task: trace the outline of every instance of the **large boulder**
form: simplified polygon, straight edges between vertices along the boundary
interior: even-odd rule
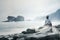
[[[35,29],[26,29],[28,30],[21,32],[24,34],[29,34],[36,33]]]
[[[11,16],[9,16],[7,17],[8,21],[8,22],[13,21],[14,21],[15,17]]]

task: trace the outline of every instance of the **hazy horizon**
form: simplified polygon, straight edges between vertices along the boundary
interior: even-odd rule
[[[54,12],[59,9],[60,9],[60,0],[0,0],[0,20],[3,21],[1,20],[6,20],[6,17],[9,16],[18,16],[19,15],[24,16],[25,20],[31,19],[32,21],[35,17],[39,16],[42,17],[40,16],[45,16]]]

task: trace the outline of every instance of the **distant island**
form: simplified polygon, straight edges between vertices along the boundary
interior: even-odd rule
[[[24,17],[22,16],[13,17],[15,16],[8,16],[6,21],[3,22],[14,22],[12,21],[16,22],[20,21],[24,21]]]

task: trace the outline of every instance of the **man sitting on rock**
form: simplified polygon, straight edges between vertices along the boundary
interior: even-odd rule
[[[46,17],[45,26],[52,26],[52,24],[50,20],[49,21],[49,16]]]
[[[39,33],[47,33],[52,32],[52,24],[50,20],[49,21],[49,16],[46,16],[46,20],[44,25],[41,29],[41,27],[38,29]]]

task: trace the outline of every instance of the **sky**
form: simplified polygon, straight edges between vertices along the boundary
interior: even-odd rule
[[[60,0],[0,0],[0,20],[6,20],[6,17],[9,16],[18,16],[19,15],[24,16],[25,20],[27,20],[31,19],[31,20],[39,16],[41,16],[39,17],[45,16],[54,12],[59,9],[60,9]]]

